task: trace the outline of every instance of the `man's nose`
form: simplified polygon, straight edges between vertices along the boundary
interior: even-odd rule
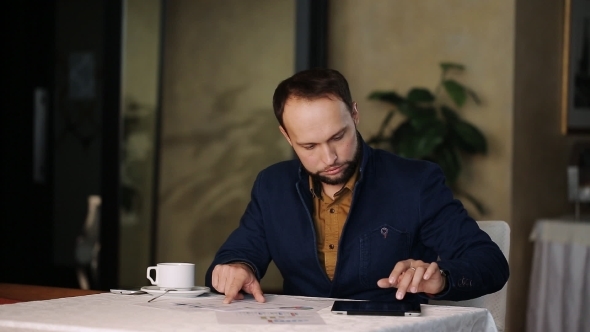
[[[336,161],[338,157],[337,158],[336,150],[330,146],[328,144],[324,149],[323,154],[323,158],[325,163],[329,166],[333,165]]]

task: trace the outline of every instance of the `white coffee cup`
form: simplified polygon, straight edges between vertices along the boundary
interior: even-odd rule
[[[164,289],[188,290],[194,287],[194,279],[195,265],[191,263],[158,263],[157,266],[151,266],[147,268],[147,277],[152,284]],[[155,270],[156,274],[155,280],[151,278],[150,273],[151,270]]]

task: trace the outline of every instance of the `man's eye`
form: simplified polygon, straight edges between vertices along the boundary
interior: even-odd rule
[[[341,136],[334,137],[333,140],[337,141],[342,139],[344,135],[339,135]]]
[[[308,146],[304,146],[304,149],[308,150],[312,150],[315,146],[316,145],[306,145]]]

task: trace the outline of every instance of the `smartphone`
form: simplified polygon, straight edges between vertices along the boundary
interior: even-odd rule
[[[141,290],[140,288],[128,288],[124,289],[110,289],[111,294],[112,293],[124,295],[131,295],[146,294],[146,292]]]
[[[383,302],[379,301],[344,301],[338,300],[334,302],[331,310],[333,314],[346,315],[371,315],[394,316],[421,316],[421,310],[420,303],[417,303],[398,301]]]

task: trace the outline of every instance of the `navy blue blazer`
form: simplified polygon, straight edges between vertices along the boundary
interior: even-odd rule
[[[474,298],[500,290],[509,278],[508,263],[498,246],[482,231],[445,184],[445,178],[438,165],[426,161],[406,159],[382,150],[374,149],[363,143],[363,151],[359,177],[353,192],[352,204],[340,238],[338,257],[333,280],[329,280],[318,259],[313,214],[313,203],[307,174],[297,159],[273,164],[259,173],[252,189],[251,199],[237,229],[233,231],[217,253],[206,275],[206,285],[211,287],[211,274],[215,265],[238,261],[247,262],[253,266],[259,280],[264,276],[270,260],[274,261],[284,279],[283,290],[284,294],[325,297],[376,300],[394,300],[395,288],[381,289],[376,285],[379,279],[388,277],[397,262],[409,258],[432,262],[440,256],[439,266],[447,273],[449,286],[445,292],[437,295],[436,299],[457,301]],[[405,299],[424,303],[429,298],[424,294],[408,294]]]

